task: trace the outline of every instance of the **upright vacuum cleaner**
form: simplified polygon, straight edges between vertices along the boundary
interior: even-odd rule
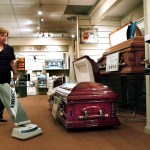
[[[0,84],[0,99],[4,105],[8,112],[8,113],[10,116],[16,127],[14,128],[13,129],[11,136],[18,139],[25,140],[41,134],[42,134],[42,132],[41,128],[38,128],[38,126],[34,124],[32,124],[30,120],[29,120],[26,112],[23,108],[21,104],[18,100],[16,95],[15,88],[11,87],[9,87],[11,86],[7,83],[3,84]]]

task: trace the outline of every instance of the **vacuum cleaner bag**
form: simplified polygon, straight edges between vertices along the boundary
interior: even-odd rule
[[[7,83],[3,84],[0,84],[0,98],[2,102],[7,110],[13,122],[16,123],[26,121],[28,120],[28,117],[25,110],[23,108],[20,103],[17,99],[17,94],[16,96],[15,88],[11,88],[9,84]]]

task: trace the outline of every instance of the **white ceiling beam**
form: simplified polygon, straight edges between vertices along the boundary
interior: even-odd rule
[[[121,0],[101,0],[92,11],[89,15],[91,18],[91,23],[92,25],[96,25],[98,23],[112,10]]]

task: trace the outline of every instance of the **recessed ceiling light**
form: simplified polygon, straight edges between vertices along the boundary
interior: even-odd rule
[[[42,15],[42,11],[39,10],[38,13],[38,15]]]

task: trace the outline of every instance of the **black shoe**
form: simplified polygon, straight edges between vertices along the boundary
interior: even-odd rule
[[[0,122],[7,122],[7,120],[6,120],[2,118],[1,117]]]

